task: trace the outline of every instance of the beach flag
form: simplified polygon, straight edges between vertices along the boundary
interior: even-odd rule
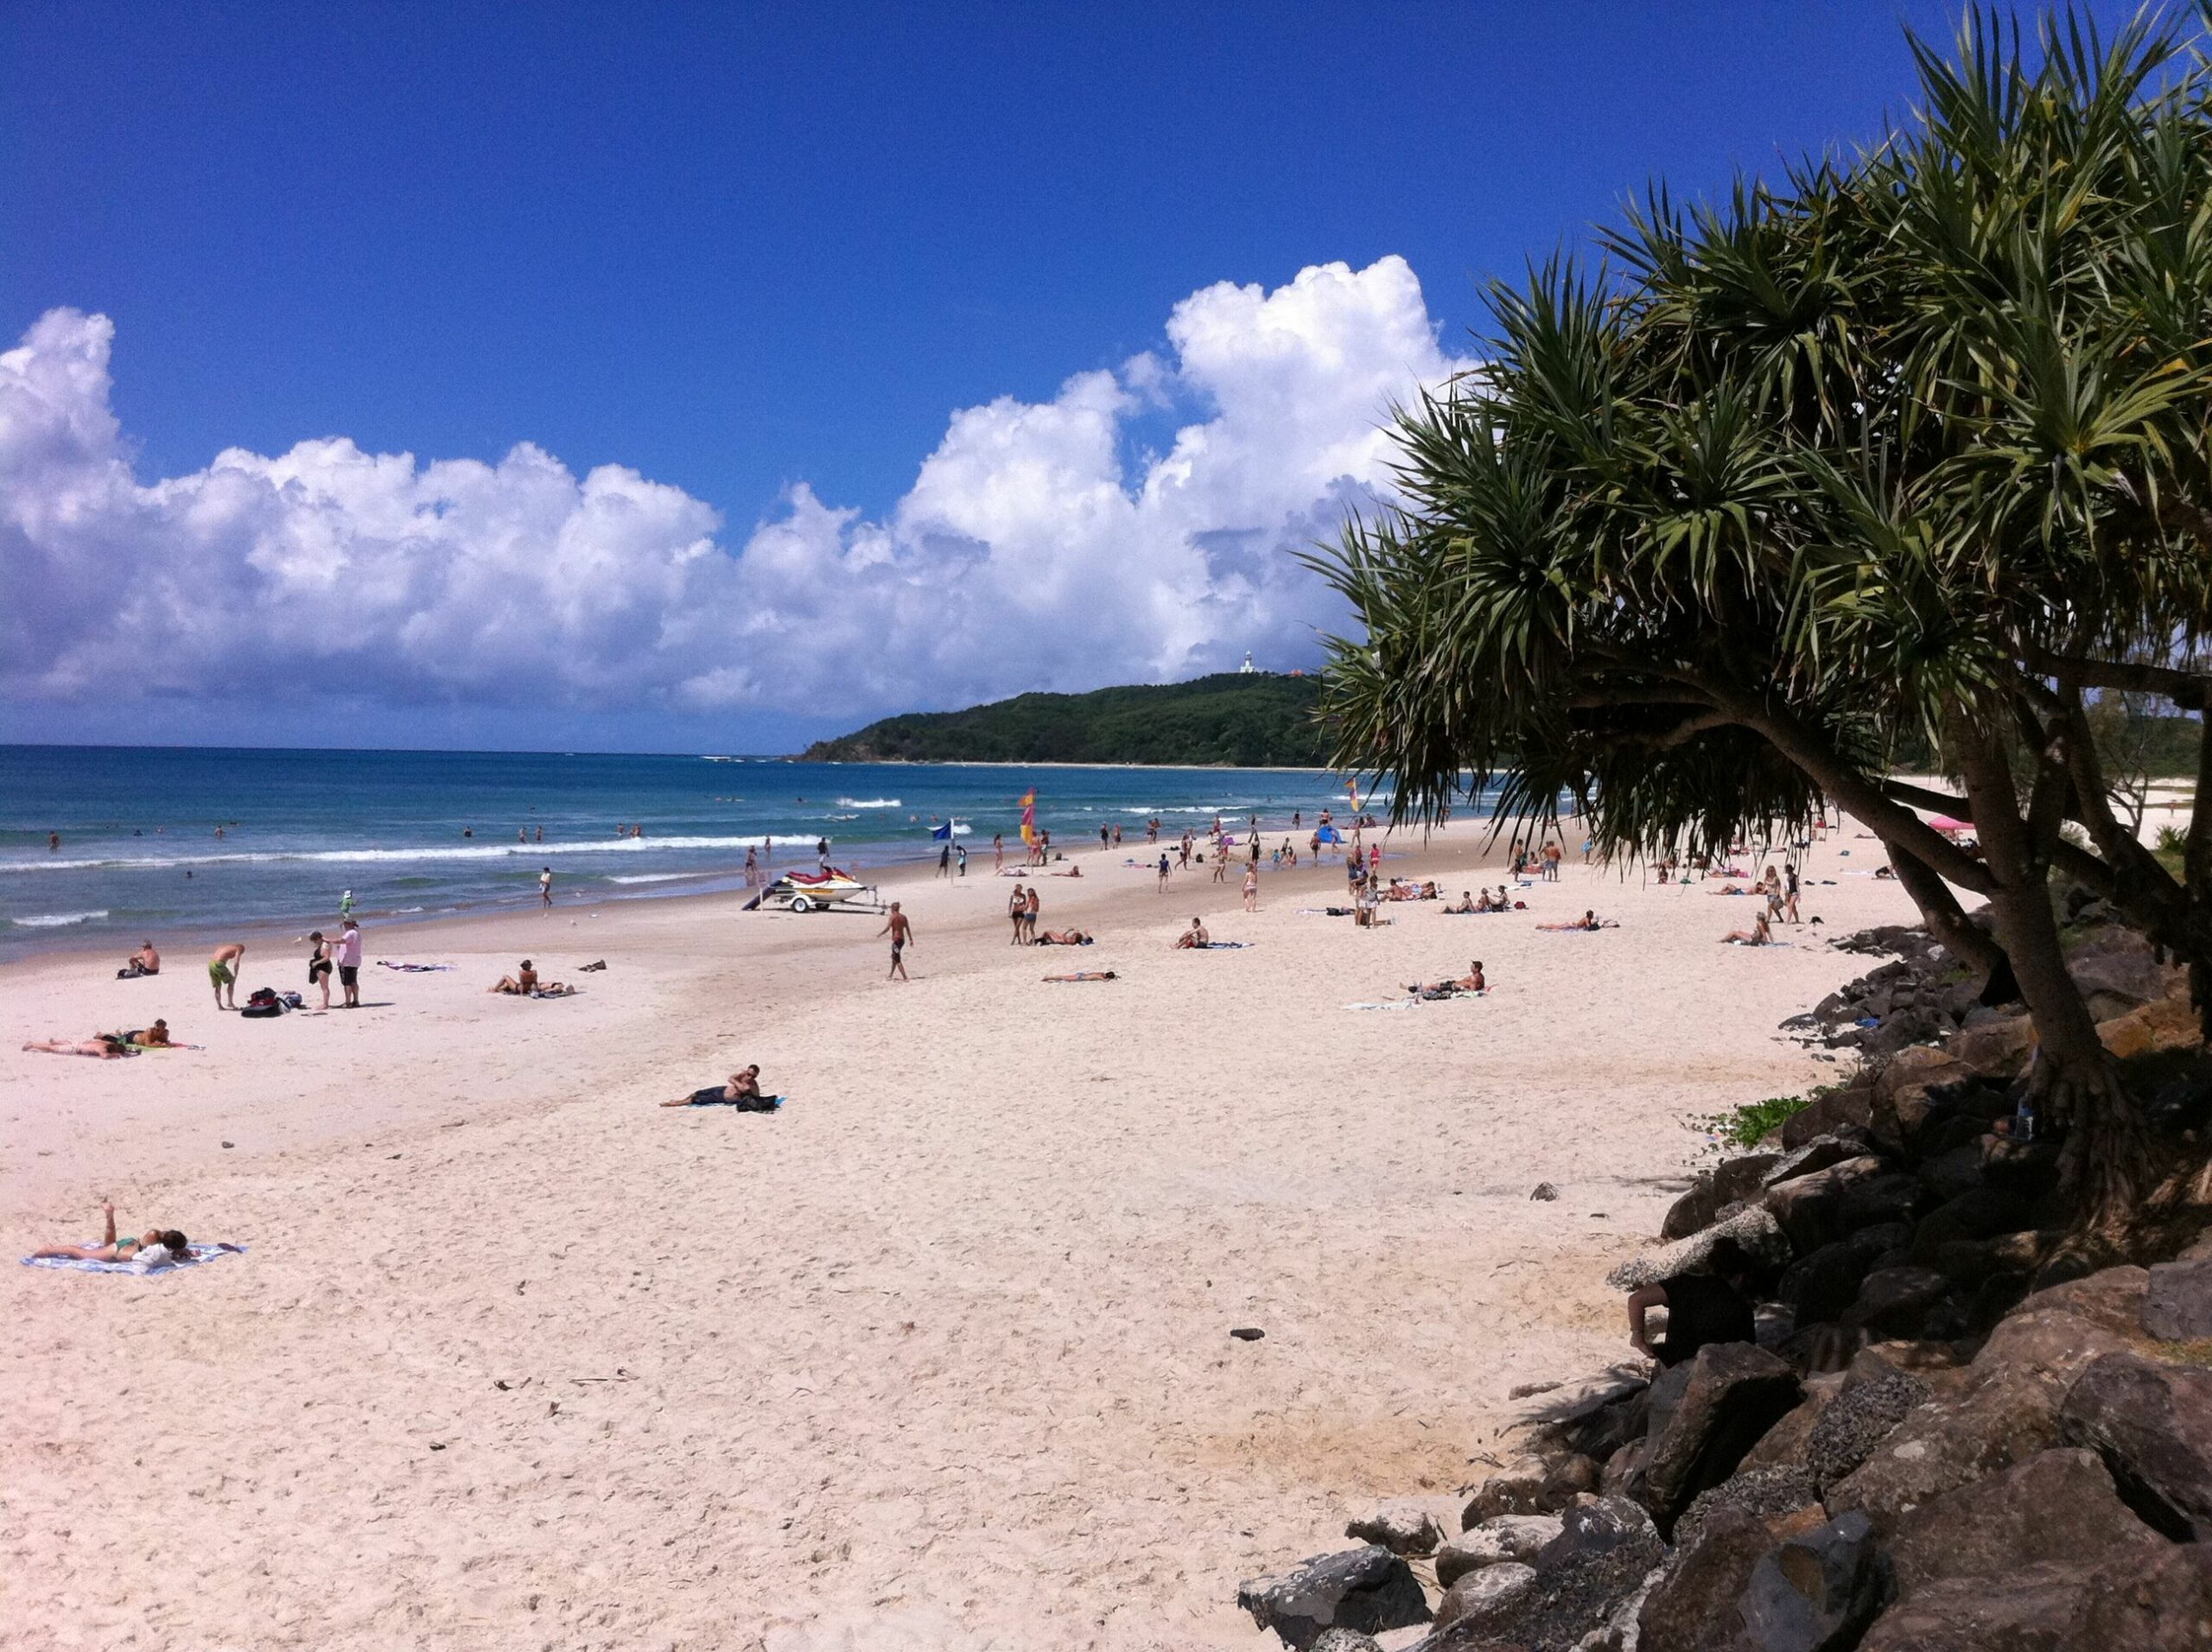
[[[1356,778],[1348,780],[1347,793],[1351,809],[1356,815],[1359,807],[1359,799]]]
[[[932,829],[931,835],[932,840],[942,841],[950,841],[953,834],[951,823],[948,820],[945,823]]]
[[[1036,841],[1035,824],[1035,792],[1033,788],[1026,793],[1021,801],[1020,837],[1025,845],[1033,845]]]

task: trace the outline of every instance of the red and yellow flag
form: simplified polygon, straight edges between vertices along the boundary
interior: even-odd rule
[[[1021,801],[1020,836],[1025,845],[1033,845],[1036,841],[1035,821],[1035,792],[1033,788],[1026,793]]]

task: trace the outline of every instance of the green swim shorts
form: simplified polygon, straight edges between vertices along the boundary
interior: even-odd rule
[[[208,973],[213,982],[218,986],[231,984],[234,979],[233,974],[227,963],[221,960],[212,960],[208,965]]]

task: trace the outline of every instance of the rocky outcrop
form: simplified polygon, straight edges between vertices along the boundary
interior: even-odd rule
[[[1850,1513],[1786,1540],[1756,1563],[1738,1607],[1752,1643],[1765,1652],[1824,1652],[1825,1649],[1847,1646],[1881,1607],[1885,1577],[1870,1523],[1862,1514]]]
[[[2087,1368],[2068,1394],[2058,1423],[2062,1438],[2099,1452],[2129,1503],[2143,1518],[2177,1541],[2212,1540],[2212,1369],[2168,1364],[2121,1351],[2100,1357]]]
[[[1644,1468],[1647,1503],[1665,1529],[1700,1492],[1728,1479],[1756,1440],[1797,1404],[1800,1390],[1796,1371],[1778,1357],[1748,1344],[1707,1345],[1676,1372],[1688,1372],[1679,1398],[1651,1435]]]
[[[1402,1556],[1426,1556],[1434,1552],[1445,1536],[1435,1517],[1426,1509],[1413,1503],[1392,1503],[1347,1523],[1344,1534],[1363,1543],[1379,1546]]]
[[[1506,1515],[1490,1518],[1445,1543],[1435,1552],[1434,1568],[1439,1585],[1447,1589],[1468,1573],[1509,1563],[1533,1564],[1546,1546],[1560,1534],[1564,1522],[1559,1515]]]
[[[2094,1452],[2057,1448],[2039,1453],[2013,1468],[1961,1487],[1904,1514],[1888,1546],[1897,1592],[1906,1599],[1932,1583],[1955,1578],[1999,1579],[2024,1566],[2041,1564],[2088,1566],[2133,1558],[2145,1562],[2166,1547],[2116,1495],[2112,1478]]]
[[[1431,1615],[1424,1592],[1404,1560],[1379,1546],[1370,1545],[1352,1551],[1311,1559],[1285,1575],[1244,1583],[1238,1591],[1237,1602],[1262,1630],[1273,1630],[1289,1645],[1303,1652],[1326,1630],[1336,1626],[1368,1633],[1428,1622]]]

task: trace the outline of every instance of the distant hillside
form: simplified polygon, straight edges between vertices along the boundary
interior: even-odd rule
[[[1172,766],[1322,766],[1328,757],[1325,735],[1313,718],[1319,685],[1317,677],[1222,673],[1175,684],[1110,688],[1077,695],[1033,693],[957,712],[904,715],[884,719],[850,734],[810,746],[802,755],[810,761],[1066,762]]]

